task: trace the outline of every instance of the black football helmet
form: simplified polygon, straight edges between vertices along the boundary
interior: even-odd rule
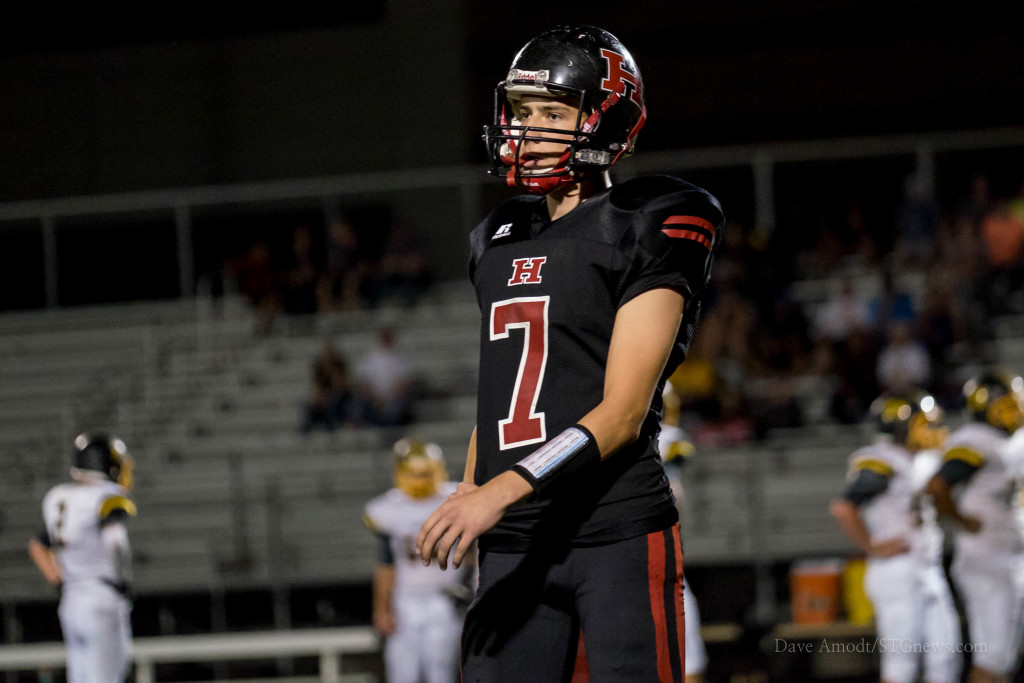
[[[129,490],[133,483],[133,461],[123,441],[118,438],[102,433],[87,433],[79,434],[74,441],[73,458],[73,470],[101,473],[109,479],[121,485]]]
[[[963,387],[963,394],[966,400],[966,409],[975,420],[986,423],[1010,433],[1024,425],[1024,378],[1003,368],[987,368],[970,378]]]
[[[492,167],[489,173],[506,178],[509,186],[518,186],[536,194],[546,194],[559,187],[605,171],[621,157],[632,152],[636,136],[646,120],[644,90],[640,72],[631,54],[615,36],[600,28],[588,26],[560,26],[531,39],[515,57],[507,76],[495,89],[494,122],[485,128],[484,139]],[[522,169],[519,156],[524,141],[566,143],[566,132],[548,128],[520,126],[511,102],[527,95],[566,97],[578,101],[580,111],[573,136],[556,167],[532,172]]]
[[[934,397],[926,392],[912,391],[902,394],[894,395],[886,394],[879,397],[871,404],[870,411],[876,431],[889,436],[895,442],[905,446],[909,450],[916,451],[940,447],[947,434],[947,429],[941,425],[942,411]]]

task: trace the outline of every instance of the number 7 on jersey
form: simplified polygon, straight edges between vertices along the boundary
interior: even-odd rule
[[[508,417],[499,421],[498,429],[500,450],[546,441],[545,413],[536,413],[536,406],[544,376],[548,353],[548,313],[550,296],[505,299],[492,304],[490,315],[490,341],[509,339],[511,329],[523,329],[523,349],[514,387],[512,393]]]

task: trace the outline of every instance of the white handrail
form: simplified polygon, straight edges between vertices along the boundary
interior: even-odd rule
[[[319,680],[323,683],[339,683],[342,679],[341,656],[348,654],[368,654],[380,651],[380,640],[371,627],[342,627],[318,629],[134,638],[132,648],[136,683],[154,683],[154,668],[157,663],[218,661],[244,659],[261,659],[286,656],[319,655]],[[0,671],[20,671],[66,666],[66,651],[63,642],[0,645]]]

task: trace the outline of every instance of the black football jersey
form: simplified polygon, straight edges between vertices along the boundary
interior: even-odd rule
[[[673,288],[685,297],[684,321],[638,440],[608,458],[597,468],[544,499],[531,498],[511,506],[499,524],[480,539],[482,549],[517,551],[558,538],[580,546],[615,541],[667,528],[679,518],[657,447],[661,407],[661,387],[686,354],[695,334],[701,302],[725,219],[717,200],[701,188],[669,176],[650,176],[627,181],[597,194],[554,222],[549,219],[543,196],[520,196],[503,203],[471,232],[470,274],[482,313],[475,482],[482,485],[585,416],[602,400],[606,364],[616,311],[635,296],[658,287]]]

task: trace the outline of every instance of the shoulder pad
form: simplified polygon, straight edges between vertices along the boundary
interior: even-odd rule
[[[99,515],[100,519],[105,519],[112,513],[117,510],[122,510],[130,516],[136,516],[137,512],[137,508],[133,502],[124,496],[117,495],[108,497],[104,499],[100,506]]]
[[[965,446],[956,446],[945,452],[943,459],[944,462],[953,461],[961,461],[975,468],[981,467],[985,461],[985,457],[979,452]]]
[[[638,244],[644,245],[645,250],[663,253],[667,248],[691,255],[687,258],[702,261],[716,250],[725,222],[724,215],[716,198],[701,188],[681,180],[666,176],[655,176],[637,179],[613,188],[610,201],[617,210],[632,212],[631,226]]]
[[[531,195],[522,195],[507,200],[494,209],[484,218],[477,225],[471,232],[471,240],[475,246],[478,241],[484,248],[498,232],[509,223],[517,223],[531,220],[537,212],[539,207],[544,209],[543,198]]]
[[[722,216],[722,209],[717,199],[704,189],[675,177],[664,175],[652,175],[633,179],[612,187],[609,200],[618,210],[635,211],[639,209],[670,211],[674,208],[687,208],[696,212],[704,219],[714,224],[720,223]]]
[[[868,470],[887,477],[892,476],[894,471],[892,465],[883,458],[874,453],[865,453],[851,458],[850,467],[850,473],[855,474],[862,470]]]

